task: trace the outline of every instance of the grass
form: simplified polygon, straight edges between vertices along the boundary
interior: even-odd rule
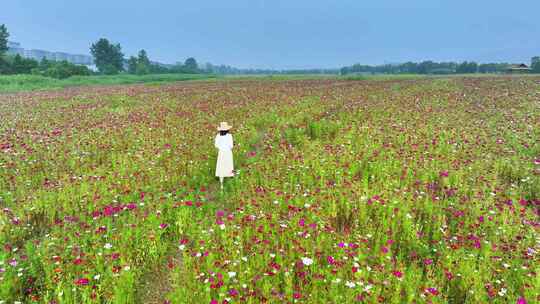
[[[52,90],[65,88],[69,87],[105,85],[119,85],[126,84],[147,83],[151,84],[191,80],[198,80],[215,78],[217,76],[202,74],[166,74],[136,75],[120,74],[122,75],[100,76],[75,76],[62,80],[34,75],[20,75],[0,76],[0,93],[8,93],[24,91]]]

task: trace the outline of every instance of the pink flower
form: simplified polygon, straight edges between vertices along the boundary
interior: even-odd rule
[[[333,265],[335,262],[334,258],[332,256],[328,256],[327,258],[327,262],[331,265]]]
[[[431,259],[425,259],[424,262],[425,265],[431,265],[433,262],[433,260]]]
[[[393,271],[393,275],[398,278],[402,278],[403,274],[402,272],[398,271]]]
[[[441,171],[440,173],[440,177],[448,177],[449,176],[449,172],[447,171]]]
[[[382,247],[381,250],[383,253],[388,253],[389,249],[386,247]]]
[[[226,213],[222,210],[218,210],[216,213],[216,216],[219,217],[223,217],[225,214]]]
[[[338,245],[340,248],[344,248],[345,246],[346,245],[342,242],[338,243]]]
[[[159,225],[160,230],[161,229],[164,229],[168,227],[168,224],[167,223],[163,223]]]
[[[517,304],[527,304],[527,302],[524,297],[519,297],[517,301]]]
[[[296,299],[300,299],[301,298],[301,294],[297,292],[296,291],[293,295],[293,298]]]
[[[433,295],[437,296],[439,293],[437,289],[436,288],[430,287],[431,288],[427,288],[427,291]]]
[[[76,280],[75,279],[75,284],[79,286],[81,286],[88,285],[89,283],[89,279],[87,278],[80,278]]]
[[[210,304],[219,304],[219,302],[217,300],[213,299],[210,301]]]
[[[299,220],[298,223],[299,226],[304,227],[305,225],[305,221],[303,218]]]

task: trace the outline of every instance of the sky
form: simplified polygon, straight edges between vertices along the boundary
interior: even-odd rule
[[[103,37],[121,44],[126,56],[134,55],[141,49],[146,49],[151,60],[167,63],[183,62],[187,57],[195,57],[199,63],[225,64],[241,68],[295,69],[300,68],[338,68],[356,63],[367,64],[395,63],[426,60],[529,63],[531,57],[540,55],[540,0],[375,0],[194,0],[190,1],[172,0],[93,0],[89,1],[65,0],[11,0],[3,2],[0,8],[0,24],[5,23],[11,34],[10,40],[20,42],[24,48],[87,54],[91,43]]]

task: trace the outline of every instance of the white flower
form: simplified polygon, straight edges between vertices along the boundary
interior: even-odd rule
[[[353,282],[347,281],[345,284],[346,286],[350,288],[353,288],[357,285]]]
[[[219,226],[221,230],[224,230],[225,229],[225,225],[224,224],[220,224]]]
[[[96,280],[99,280],[101,276],[99,275],[101,274],[98,274],[93,277],[95,281]]]
[[[130,270],[130,266],[129,265],[124,267],[124,271],[129,271]]]
[[[313,265],[313,259],[305,257],[302,258],[302,263],[307,266],[311,265],[312,263]]]
[[[177,247],[181,250],[184,250],[185,249],[185,245],[183,244],[182,244]]]
[[[229,279],[230,278],[232,278],[236,276],[236,272],[228,272]]]
[[[113,247],[112,244],[108,243],[107,242],[104,246],[105,249],[111,249]]]

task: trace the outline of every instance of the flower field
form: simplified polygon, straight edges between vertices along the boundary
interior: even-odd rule
[[[528,77],[438,78],[348,81],[333,79],[301,80],[239,80],[188,82],[172,84],[77,88],[55,91],[0,95],[0,303],[431,303],[540,303],[540,78]],[[213,144],[217,124],[225,120],[233,125],[236,178],[226,180],[223,192],[214,174],[217,152]]]

